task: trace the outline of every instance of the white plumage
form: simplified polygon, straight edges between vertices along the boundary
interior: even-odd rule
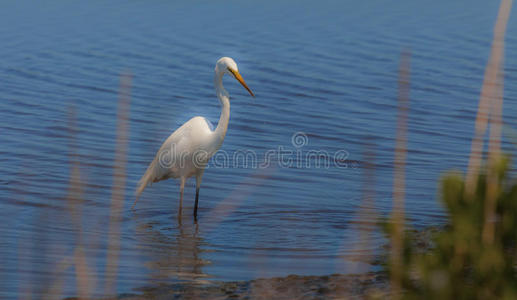
[[[196,195],[194,211],[194,216],[197,217],[197,211],[200,185],[205,167],[209,160],[221,146],[225,137],[229,121],[230,111],[229,95],[222,85],[222,78],[224,74],[228,74],[236,79],[254,96],[239,73],[236,63],[230,57],[223,57],[217,61],[215,69],[214,83],[217,95],[220,101],[222,108],[221,115],[217,127],[214,131],[212,124],[206,118],[199,116],[192,118],[171,134],[159,149],[155,157],[140,180],[136,192],[136,198],[133,207],[146,187],[152,183],[171,178],[180,178],[180,201],[178,214],[181,215],[184,184],[189,177],[196,176]]]

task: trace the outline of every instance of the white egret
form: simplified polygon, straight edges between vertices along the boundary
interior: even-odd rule
[[[134,207],[140,195],[147,186],[153,183],[170,178],[179,178],[180,182],[180,198],[178,215],[181,215],[184,186],[187,179],[192,176],[196,176],[196,191],[194,211],[194,217],[197,218],[197,212],[200,186],[205,168],[210,158],[221,147],[227,131],[230,114],[230,110],[229,93],[223,88],[222,79],[224,74],[228,74],[233,77],[242,84],[254,98],[254,95],[247,85],[238,71],[237,65],[233,59],[228,57],[223,57],[218,60],[215,67],[214,83],[217,96],[221,104],[222,109],[219,121],[214,131],[213,126],[206,118],[198,116],[191,119],[171,134],[159,149],[154,159],[139,182],[136,192],[136,199],[132,207]]]

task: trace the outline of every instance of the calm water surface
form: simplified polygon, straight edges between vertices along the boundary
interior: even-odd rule
[[[408,218],[415,227],[443,223],[444,213],[437,200],[438,192],[437,179],[448,170],[466,167],[484,68],[488,58],[498,1],[308,1],[234,2],[110,1],[32,3],[28,1],[1,1],[0,6],[0,222],[0,297],[7,298],[43,293],[62,284],[65,296],[77,295],[74,267],[68,267],[79,242],[83,247],[87,274],[102,295],[109,240],[120,238],[117,292],[131,292],[134,288],[189,280],[205,284],[218,280],[243,280],[267,276],[352,272],[349,257],[357,257],[379,248],[380,240],[356,249],[358,212],[362,197],[364,168],[359,164],[326,167],[272,164],[268,169],[230,163],[225,169],[212,166],[206,170],[201,191],[199,223],[195,225],[191,216],[195,187],[191,179],[185,193],[183,223],[177,224],[178,184],[174,181],[161,182],[146,190],[133,213],[130,209],[136,184],[167,135],[190,118],[199,114],[217,123],[220,111],[212,84],[214,63],[220,56],[232,56],[256,96],[253,100],[239,84],[227,76],[225,84],[232,97],[230,126],[222,149],[231,155],[237,151],[253,151],[261,161],[269,150],[308,152],[347,153],[347,159],[361,162],[368,143],[375,152],[375,214],[386,215],[391,209],[394,141],[396,122],[397,71],[401,49],[412,50],[406,206]],[[120,237],[108,234],[114,164],[119,82],[121,73],[133,74],[131,97],[124,210],[121,214]],[[517,110],[517,18],[512,14],[508,25],[505,67],[505,150],[511,154]],[[78,160],[82,189],[79,194],[70,191],[71,162]],[[69,124],[70,111],[75,111],[77,128],[74,149]],[[300,132],[303,144],[292,145],[292,135]],[[69,195],[80,195],[71,210]]]

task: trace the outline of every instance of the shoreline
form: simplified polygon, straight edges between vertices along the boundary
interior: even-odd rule
[[[379,271],[360,274],[336,274],[320,276],[312,276],[290,275],[283,277],[263,278],[246,281],[215,282],[207,286],[191,283],[180,283],[164,285],[153,287],[136,289],[136,293],[126,293],[111,297],[97,298],[101,300],[114,300],[173,299],[320,299],[333,298],[362,299],[368,296],[379,298],[389,293],[389,279],[384,271]],[[74,300],[79,298],[72,297],[65,300]]]

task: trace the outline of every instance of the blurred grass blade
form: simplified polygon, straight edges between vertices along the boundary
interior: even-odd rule
[[[378,217],[375,208],[374,198],[375,196],[375,145],[368,137],[363,149],[363,161],[365,164],[363,171],[362,194],[362,198],[360,206],[353,220],[357,225],[358,239],[353,240],[352,255],[342,255],[341,258],[343,264],[337,271],[341,273],[364,273],[370,271],[367,264],[374,258],[374,254],[371,250],[371,234],[375,227]],[[344,237],[340,252],[344,252],[350,241]],[[351,262],[348,272],[345,268],[347,268],[346,262]]]
[[[391,255],[390,260],[393,270],[390,280],[394,297],[400,296],[403,264],[402,257],[403,253],[404,225],[404,212],[405,182],[405,168],[407,152],[407,126],[409,99],[410,52],[402,52],[399,70],[398,91],[398,104],[397,131],[395,152],[394,169],[393,204],[391,221],[393,228],[393,233],[391,241]]]
[[[499,84],[498,78],[502,77],[502,64],[504,52],[504,39],[508,20],[513,0],[502,0],[500,6],[498,15],[494,31],[494,37],[492,42],[490,58],[485,70],[484,79],[475,124],[475,131],[472,143],[466,179],[466,191],[470,196],[475,192],[477,184],[477,177],[481,165],[483,146],[483,140],[488,124],[489,118],[495,119],[491,124],[490,142],[489,149],[495,155],[499,153],[501,129],[500,113],[502,105],[502,92],[497,91],[502,89],[502,84]],[[500,93],[501,101],[497,100]]]
[[[128,74],[122,74],[120,84],[119,99],[117,117],[117,131],[115,159],[113,169],[114,169],[112,191],[110,213],[107,255],[105,277],[106,275],[105,286],[105,294],[110,295],[115,292],[117,275],[118,275],[118,261],[120,246],[120,223],[124,200],[126,177],[126,168],[128,136],[128,122],[130,103],[130,95],[132,76]]]
[[[491,90],[492,94],[489,97],[491,103],[490,118],[489,153],[487,172],[487,187],[482,237],[485,244],[491,244],[494,239],[494,230],[496,197],[499,193],[498,188],[499,177],[497,163],[500,157],[501,134],[502,122],[503,90],[504,74],[504,40],[509,14],[512,4],[512,0],[503,0],[501,3],[494,31],[494,39],[492,43],[492,50],[489,67],[495,78],[491,78]]]

